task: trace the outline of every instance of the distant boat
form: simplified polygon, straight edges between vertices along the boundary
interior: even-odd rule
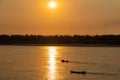
[[[68,62],[68,60],[61,60],[61,62]]]
[[[86,71],[70,71],[71,73],[82,74],[86,74]]]

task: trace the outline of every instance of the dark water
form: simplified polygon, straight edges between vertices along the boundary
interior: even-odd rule
[[[120,47],[76,47],[70,47],[48,46],[0,46],[0,80],[120,80]],[[70,72],[71,70],[76,71],[86,71],[87,73],[86,75],[78,74],[71,74]],[[69,61],[68,63],[62,63],[61,61],[62,59],[66,60],[70,60]]]

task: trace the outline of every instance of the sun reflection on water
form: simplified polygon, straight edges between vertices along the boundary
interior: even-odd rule
[[[56,60],[57,48],[55,47],[50,47],[48,48],[49,58],[49,80],[55,80],[56,76],[55,78],[56,74],[55,76],[56,66]]]

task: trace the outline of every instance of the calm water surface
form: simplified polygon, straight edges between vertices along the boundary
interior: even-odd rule
[[[120,47],[71,47],[47,46],[0,46],[0,80],[120,80]],[[86,71],[87,73],[86,75],[78,74],[71,74],[70,72],[71,70],[78,71]],[[62,59],[66,60],[70,60],[69,61],[68,63],[62,63],[61,61]]]

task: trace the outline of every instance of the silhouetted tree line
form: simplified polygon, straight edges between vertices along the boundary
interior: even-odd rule
[[[0,44],[4,44],[2,45],[9,44],[120,44],[120,35],[92,35],[94,36],[88,35],[72,35],[74,36],[66,35],[51,35],[47,36],[39,35],[0,35]]]

